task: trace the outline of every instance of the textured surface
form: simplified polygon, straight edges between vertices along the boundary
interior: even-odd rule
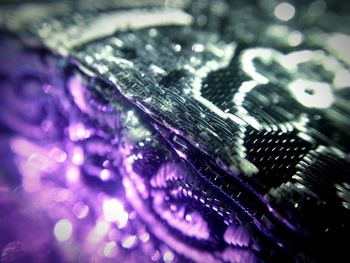
[[[33,144],[57,146],[68,158],[57,168],[44,167],[49,182],[41,185],[64,184],[69,191],[75,188],[68,183],[72,178],[56,178],[62,169],[67,174],[77,171],[85,179],[76,183],[85,189],[100,189],[77,194],[73,201],[82,199],[93,200],[100,191],[111,198],[123,199],[130,214],[134,213],[141,223],[130,223],[136,232],[145,227],[153,237],[154,251],[138,248],[134,260],[143,253],[153,260],[154,252],[163,253],[163,259],[200,261],[204,257],[209,261],[247,262],[252,261],[309,261],[335,257],[345,251],[339,241],[349,234],[350,207],[349,148],[349,114],[350,58],[346,47],[350,42],[346,12],[334,15],[336,4],[322,2],[298,3],[294,19],[283,23],[286,11],[280,15],[274,1],[259,1],[254,5],[221,1],[167,2],[148,1],[140,3],[132,2],[101,3],[97,6],[85,2],[50,4],[3,5],[0,22],[5,31],[14,33],[24,43],[4,36],[1,46],[1,120],[22,139]],[[105,202],[102,197],[89,208],[96,213],[94,221],[98,225],[98,215]],[[16,155],[23,155],[23,145],[9,142]],[[81,234],[76,237],[77,244],[88,238]],[[44,189],[36,189],[38,198],[43,198]],[[9,249],[20,250],[20,245],[12,244]],[[138,237],[130,229],[120,231]],[[123,237],[114,240],[123,247]],[[86,257],[88,248],[80,253]],[[119,262],[126,259],[119,255]],[[63,215],[55,215],[54,221]]]

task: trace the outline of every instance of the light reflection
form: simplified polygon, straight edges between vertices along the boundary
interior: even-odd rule
[[[113,175],[111,171],[107,169],[102,169],[102,171],[100,173],[100,177],[103,181],[107,181],[113,177]]]
[[[108,199],[110,200],[105,200],[103,203],[103,211],[105,219],[110,222],[115,222],[117,223],[119,228],[121,228],[125,227],[128,221],[128,213],[126,212],[122,203],[116,199]]]
[[[73,151],[72,162],[76,165],[82,165],[84,161],[84,152],[82,148],[83,147],[79,147],[77,146],[75,147],[74,147]]]
[[[87,138],[90,137],[91,133],[89,130],[87,130],[85,126],[81,123],[77,123],[75,124],[70,126],[68,130],[69,136],[71,140],[75,142],[76,141],[82,140]]]
[[[65,176],[66,174],[66,179],[68,183],[72,183],[73,184],[79,182],[80,178],[80,172],[79,168],[73,165],[69,165],[68,167],[67,165]]]
[[[57,147],[52,148],[47,155],[47,152],[41,153],[45,150],[24,140],[16,142],[14,147],[20,154],[29,157],[24,169],[22,169],[24,190],[28,191],[39,190],[44,191],[45,184],[41,188],[39,170],[44,171],[50,169],[52,160],[58,163],[65,163],[68,153],[74,165],[71,165],[68,160],[65,169],[66,180],[70,183],[78,182],[80,178],[80,168],[76,166],[84,164],[84,149],[79,146],[74,147],[72,151],[64,151]],[[112,233],[121,233],[121,231],[114,229],[110,230],[111,226],[110,222],[117,223],[119,228],[125,227],[132,216],[137,213],[128,214],[125,210],[123,203],[115,198],[103,201],[102,206],[104,219],[98,219],[96,226],[91,232],[92,240],[99,242],[108,234]],[[174,218],[174,215],[182,219],[185,214],[185,223],[184,229],[191,229],[188,236],[196,236],[198,232],[203,234],[207,230],[198,222],[202,220],[195,214],[186,214],[182,210],[172,209],[173,213],[168,216]],[[68,240],[71,236],[73,231],[72,223],[67,219],[62,219],[55,224],[54,232],[56,239],[60,241]],[[68,130],[71,141],[79,141],[89,137],[92,131],[80,123],[73,123]],[[242,85],[241,93],[237,93],[241,96],[253,89],[258,82],[262,83],[269,82],[267,78],[259,73],[254,69],[248,67],[247,71],[252,73],[254,81],[248,82],[245,84],[252,84],[247,86]],[[150,235],[146,231],[137,237],[133,235],[125,237],[122,242],[123,248],[130,248],[136,245],[138,239],[145,243],[150,239]],[[72,205],[74,204],[72,211],[78,219],[86,218],[89,214],[89,206],[82,202],[73,199]],[[299,31],[292,31],[288,38],[288,43],[292,46],[296,46],[300,44],[303,39],[303,37]],[[103,254],[107,257],[111,257],[116,253],[117,245],[115,242],[108,242],[104,245]],[[100,178],[105,181],[111,178],[112,174],[110,166],[107,161],[102,165],[107,169],[102,169],[100,173]],[[290,18],[286,18],[286,12],[282,13],[281,20],[286,19],[285,21],[293,18],[295,11],[294,7],[287,3],[283,3],[278,6],[283,9],[282,5],[289,5],[292,9],[288,10]],[[140,193],[144,193],[148,190],[142,180],[137,181],[137,177],[132,178],[136,183],[136,188]],[[175,250],[183,251],[189,257],[191,257],[192,251],[184,249],[180,242],[172,241],[173,246]],[[227,61],[217,65],[207,64],[206,67],[211,70],[218,69],[225,66],[231,60],[231,55],[229,55]],[[166,251],[163,255],[163,261],[172,261],[175,255],[170,251]],[[304,61],[295,63],[296,57],[290,57],[292,62],[288,63],[289,57],[285,56],[286,61],[285,65],[292,65],[291,69]],[[349,78],[348,72],[344,70],[338,82],[346,83]],[[307,94],[310,96],[320,93],[317,87],[307,91],[303,90],[303,95]],[[206,47],[200,44],[193,45],[193,51],[198,52],[203,52]],[[94,208],[100,208],[101,202],[97,202],[93,204],[89,202],[91,206],[91,211],[95,212]],[[81,108],[82,103],[77,98],[79,93],[73,93],[76,102]],[[157,260],[162,259],[160,254],[157,250],[152,259]],[[128,181],[123,180],[127,192],[132,185]],[[160,225],[154,231],[160,236],[162,236],[162,230]],[[303,98],[296,96],[298,100],[307,104],[308,99]],[[226,119],[229,114],[225,114],[218,109],[219,115]],[[166,236],[168,232],[164,231],[163,240],[171,240],[171,237]],[[205,69],[201,69],[199,75],[207,75]],[[132,111],[128,111],[128,117],[134,119]],[[181,51],[181,45],[175,45],[176,51]],[[142,154],[139,153],[134,160],[143,158]],[[187,158],[182,152],[178,151],[181,158]],[[154,222],[149,215],[145,221]],[[270,55],[267,51],[266,61],[270,59]],[[114,235],[116,240],[120,241],[120,236]],[[87,191],[88,194],[94,195],[96,193]],[[189,228],[190,223],[196,224],[191,228]],[[275,12],[280,13],[277,6]],[[141,141],[138,145],[145,146]],[[300,53],[302,58],[306,53]],[[321,97],[315,96],[315,101]],[[200,84],[201,80],[194,83]],[[223,51],[223,55],[229,52]],[[206,106],[208,102],[202,102]],[[242,107],[240,111],[246,110]],[[199,258],[196,255],[192,258]],[[132,169],[128,167],[128,172]],[[197,254],[201,255],[201,250]],[[175,225],[180,223],[174,222]]]
[[[163,259],[165,262],[169,262],[173,261],[174,257],[174,254],[170,251],[166,251],[163,255]]]
[[[60,219],[56,224],[54,228],[54,234],[57,240],[61,242],[66,241],[71,237],[73,229],[71,222],[67,219]]]
[[[96,234],[102,236],[107,234],[110,228],[110,224],[108,222],[101,220],[99,220],[96,226],[95,231],[96,229]]]
[[[349,35],[337,33],[333,34],[328,38],[326,43],[332,51],[336,54],[338,58],[344,61],[348,64],[350,64],[350,54],[349,50],[350,42],[350,35]]]
[[[33,178],[24,177],[22,181],[22,185],[24,190],[29,193],[39,191],[41,186],[41,183],[39,177],[31,177]]]
[[[279,20],[284,21],[288,21],[294,17],[295,13],[295,7],[292,5],[288,3],[284,2],[279,4],[275,7],[274,14]]]
[[[101,219],[98,219],[96,224],[94,228],[90,231],[88,238],[89,242],[93,244],[97,244],[103,240],[104,238],[108,233],[111,227],[109,223]]]
[[[50,159],[46,156],[42,155],[43,154],[33,153],[28,159],[28,164],[35,169],[43,171],[45,171],[49,170],[49,168],[53,166],[53,164]]]
[[[297,46],[301,44],[303,40],[303,34],[302,36],[301,32],[297,31],[294,31],[290,33],[288,37],[288,41],[289,45],[295,47],[293,46]]]
[[[10,144],[11,150],[16,154],[23,157],[28,157],[34,153],[41,152],[42,150],[39,146],[22,137],[15,137],[11,140]]]
[[[125,248],[129,249],[135,246],[137,242],[137,237],[134,235],[130,235],[126,237],[125,237],[123,241],[122,242],[122,246]]]
[[[89,211],[89,207],[85,204],[82,202],[77,202],[73,207],[73,212],[76,216],[78,219],[82,219],[86,217],[88,215]]]
[[[25,161],[21,160],[17,160],[18,164],[17,163],[18,168],[22,175],[22,185],[24,190],[29,193],[37,191],[39,191],[41,186],[40,173],[37,169],[32,166]]]
[[[50,150],[49,155],[52,158],[57,162],[59,163],[63,163],[67,158],[67,156],[66,152],[65,152],[59,148],[55,147],[54,148]]]
[[[58,189],[53,189],[55,193],[54,200],[57,202],[63,202],[70,201],[74,200],[74,196],[72,192],[68,189],[64,188],[56,188]]]
[[[231,245],[242,247],[246,247],[249,245],[250,239],[250,235],[247,231],[243,226],[230,225],[226,230],[224,234],[224,240],[229,244],[233,244]]]
[[[335,88],[341,88],[350,87],[350,72],[344,69],[338,69],[336,72],[335,78],[334,79],[333,84]]]
[[[84,112],[88,112],[89,108],[90,108],[85,99],[84,94],[85,96],[84,92],[85,86],[84,88],[82,77],[79,75],[78,75],[71,77],[68,81],[68,85],[70,88],[71,93],[77,106]]]
[[[104,247],[104,248],[103,252],[104,256],[111,258],[115,256],[116,254],[116,250],[117,246],[115,242],[107,242]]]
[[[290,84],[288,87],[298,102],[307,107],[318,108],[322,109],[323,108],[328,108],[334,103],[334,99],[330,85],[326,83],[317,82],[306,80],[298,79]]]
[[[139,239],[143,242],[146,243],[150,238],[150,236],[148,232],[145,231],[139,235]]]

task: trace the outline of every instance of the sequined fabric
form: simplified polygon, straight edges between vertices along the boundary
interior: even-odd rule
[[[346,255],[346,244],[340,242],[350,235],[349,120],[350,59],[348,49],[350,38],[347,3],[340,13],[338,1],[324,1],[285,3],[273,1],[150,1],[131,1],[102,2],[85,1],[50,3],[3,3],[0,8],[1,41],[0,46],[0,121],[1,125],[0,230],[3,234],[0,239],[1,262],[203,262],[301,262],[336,261]]]

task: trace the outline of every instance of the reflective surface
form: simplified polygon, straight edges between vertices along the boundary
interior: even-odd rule
[[[149,3],[82,3],[3,5],[1,23],[4,29],[0,43],[1,124],[1,178],[0,229],[5,233],[0,240],[2,262],[42,261],[73,262],[184,262],[188,261],[231,262],[281,262],[335,260],[347,252],[340,241],[349,234],[349,114],[350,58],[346,48],[350,43],[346,14],[333,15],[338,5],[321,1],[294,4],[260,0],[254,5],[239,2],[229,3],[223,1],[163,2]],[[327,19],[332,26],[323,22]]]

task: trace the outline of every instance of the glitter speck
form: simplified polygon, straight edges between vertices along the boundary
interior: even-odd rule
[[[67,219],[61,219],[61,220],[57,222],[54,228],[54,234],[57,240],[61,242],[68,240],[71,237],[73,228],[71,222]]]

